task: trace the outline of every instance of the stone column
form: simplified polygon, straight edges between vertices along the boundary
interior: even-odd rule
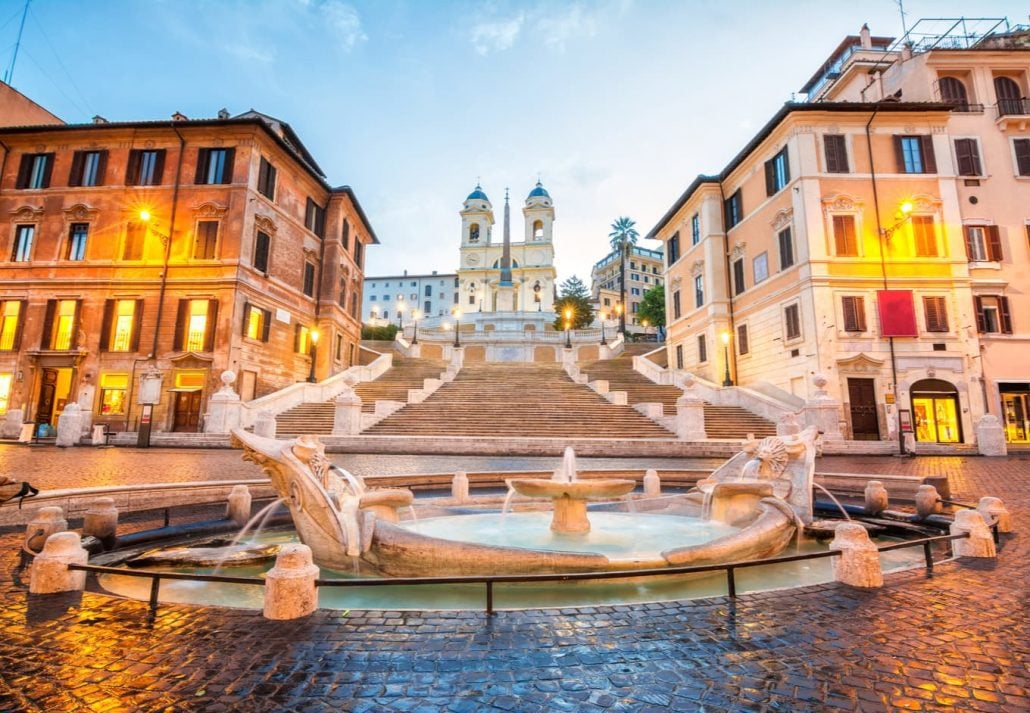
[[[864,492],[865,509],[865,513],[870,516],[877,516],[887,509],[889,502],[889,496],[881,481],[872,480],[867,482]]]
[[[106,549],[113,545],[115,540],[119,515],[114,499],[109,497],[96,498],[85,514],[82,529],[84,535],[92,536],[103,542]]]
[[[223,372],[220,377],[223,384],[222,388],[210,397],[208,403],[208,410],[204,422],[204,433],[228,433],[232,430],[239,427],[242,421],[242,402],[239,395],[233,390],[232,385],[236,378],[236,374],[228,370]]]
[[[683,395],[677,399],[676,429],[677,436],[680,440],[693,441],[706,440],[704,409],[704,401],[693,392],[694,381],[692,375],[688,374],[684,378],[683,383],[685,390]]]
[[[20,409],[9,409],[6,414],[0,435],[6,439],[14,439],[18,438],[21,431],[22,425],[24,418],[24,411]]]
[[[831,558],[833,566],[835,580],[854,587],[873,588],[883,586],[883,579],[878,550],[871,541],[865,528],[855,523],[843,523],[837,526],[834,538],[828,549],[839,551],[841,556]]]
[[[65,407],[58,420],[58,424],[56,445],[60,447],[68,447],[77,445],[81,441],[82,433],[82,417],[81,410],[78,404],[74,402],[70,402]]]
[[[264,605],[263,611],[265,618],[277,620],[295,619],[307,616],[315,611],[318,603],[316,579],[319,575],[319,568],[312,563],[312,555],[309,547],[302,544],[288,544],[281,547],[277,556],[275,565],[267,574],[265,580]]]
[[[977,509],[983,517],[986,522],[991,523],[997,520],[998,533],[1009,533],[1013,532],[1011,521],[1011,516],[1001,499],[995,497],[983,496],[978,504]]]
[[[645,474],[643,481],[644,496],[648,498],[655,498],[661,496],[661,482],[656,470],[652,469],[648,469]]]
[[[996,549],[992,534],[983,517],[978,511],[965,509],[956,512],[954,521],[950,527],[950,534],[955,535],[969,532],[969,538],[951,541],[955,557],[996,558]]]
[[[1007,445],[1005,437],[1005,431],[998,417],[991,414],[985,414],[977,423],[975,428],[978,450],[981,455],[988,456],[1007,456]]]
[[[38,509],[34,517],[27,525],[25,545],[33,552],[39,552],[51,535],[67,530],[68,526],[61,507],[55,506],[46,506]]]
[[[58,532],[48,538],[41,553],[35,557],[31,569],[29,592],[33,594],[46,594],[70,591],[84,590],[87,572],[69,570],[68,564],[86,564],[88,560],[88,552],[82,547],[79,534],[74,532]]]
[[[276,438],[276,433],[277,423],[274,415],[270,410],[264,409],[256,414],[253,429],[255,435],[267,438]]]
[[[362,400],[352,389],[347,388],[334,401],[334,422],[332,435],[358,435],[361,431],[361,418]]]
[[[252,501],[252,496],[247,486],[243,484],[233,486],[227,499],[227,509],[226,514],[228,518],[241,527],[245,526],[251,517]]]
[[[812,382],[815,386],[816,390],[812,398],[806,402],[803,412],[806,426],[815,426],[825,440],[842,440],[843,436],[840,430],[840,422],[841,414],[839,402],[831,397],[825,389],[828,380],[823,374],[817,374],[812,377]]]

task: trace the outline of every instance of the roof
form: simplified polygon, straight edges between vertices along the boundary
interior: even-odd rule
[[[721,184],[760,144],[766,140],[786,117],[793,113],[804,112],[826,112],[875,114],[888,112],[909,113],[933,111],[950,112],[954,107],[949,104],[934,102],[900,102],[885,101],[864,103],[842,102],[825,102],[805,103],[787,102],[762,128],[729,163],[718,175],[699,175],[687,188],[658,222],[643,238],[648,239],[657,239],[656,235],[672,218],[702,185],[708,183]]]
[[[469,194],[465,201],[472,200],[476,199],[488,201],[489,203],[489,199],[478,183],[473,191],[473,192]]]
[[[534,188],[532,189],[527,198],[538,197],[545,197],[550,198],[548,191],[543,187],[541,182],[538,180]]]
[[[366,229],[371,239],[372,244],[381,244],[373,229],[366,215],[353,190],[349,185],[343,185],[332,189],[332,194],[343,194],[348,196]]]
[[[886,51],[896,39],[891,37],[870,37],[871,47],[861,47],[861,37],[857,35],[849,35],[844,38],[801,89],[803,93],[808,91],[840,57],[846,50],[857,45],[859,50],[872,51]]]
[[[401,280],[410,279],[414,280],[423,279],[452,279],[458,276],[456,272],[448,273],[414,274],[401,274],[370,276],[365,276],[364,281],[388,280],[393,279]]]

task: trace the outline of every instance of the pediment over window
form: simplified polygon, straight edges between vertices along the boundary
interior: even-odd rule
[[[831,211],[854,211],[860,209],[864,201],[849,194],[841,193],[834,193],[823,196],[821,200],[826,210]]]
[[[213,356],[207,356],[193,352],[188,352],[169,358],[176,368],[183,369],[209,369],[213,361]]]
[[[770,224],[774,231],[779,231],[788,226],[792,222],[793,214],[793,209],[782,209],[775,214]]]
[[[84,222],[96,220],[98,214],[97,210],[81,203],[72,206],[64,210],[66,222]]]
[[[864,353],[860,353],[854,356],[837,360],[838,369],[843,372],[854,373],[878,373],[884,365],[885,360],[879,360],[869,356]]]
[[[42,207],[24,206],[14,211],[11,211],[10,215],[13,222],[36,222],[41,220],[44,215],[44,211]]]
[[[732,252],[732,259],[736,260],[743,257],[746,253],[746,243],[742,241],[735,243]]]
[[[277,229],[275,222],[268,216],[261,214],[256,214],[254,218],[255,225],[257,229],[270,235],[273,235]]]
[[[226,215],[228,209],[227,206],[213,201],[209,201],[196,206],[194,210],[198,218],[220,219]]]

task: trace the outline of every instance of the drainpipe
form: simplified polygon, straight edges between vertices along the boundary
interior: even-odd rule
[[[874,209],[879,242],[882,284],[885,291],[889,288],[886,267],[886,243],[881,221],[878,197],[878,192],[871,138],[871,126],[881,106],[877,103],[865,127],[866,142],[870,166],[870,173],[874,205]],[[892,387],[897,417],[898,447],[900,456],[907,456],[901,424],[901,405],[898,395],[898,388],[896,358],[894,337],[888,337],[893,386]]]
[[[725,218],[726,212],[725,207],[726,201],[722,178],[720,178],[719,187],[721,201],[722,219],[724,238],[724,261],[725,265],[729,323],[728,327],[735,349],[727,355],[732,363],[732,374],[735,385],[740,386],[739,374],[737,368],[737,352],[733,296],[733,291],[729,247],[728,229]],[[718,344],[712,345],[717,348]]]
[[[173,121],[170,126],[180,140],[180,150],[177,162],[172,204],[170,215],[168,239],[165,244],[157,315],[157,325],[155,329],[151,352],[151,358],[156,361],[157,355],[159,329],[162,322],[165,295],[168,277],[168,268],[175,227],[176,216],[181,177],[181,171],[184,158],[186,141]]]

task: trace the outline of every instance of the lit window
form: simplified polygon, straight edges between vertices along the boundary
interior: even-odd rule
[[[55,322],[52,342],[54,350],[71,350],[75,336],[77,311],[78,304],[76,300],[59,300],[56,304]]]
[[[260,308],[253,305],[247,304],[244,319],[244,336],[248,338],[267,342],[269,338],[269,333],[271,312]]]
[[[11,300],[2,302],[2,308],[0,308],[0,350],[9,351],[16,349],[17,345],[20,322],[22,302],[15,300]]]
[[[914,216],[912,219],[912,225],[915,249],[915,255],[919,257],[938,257],[936,233],[933,216]]]
[[[110,337],[110,351],[117,352],[126,352],[134,350],[134,335],[136,323],[136,314],[137,300],[114,300],[113,305],[113,310]]]
[[[295,352],[301,354],[308,354],[310,349],[310,330],[307,326],[299,325],[298,324],[295,341]]]
[[[88,235],[89,223],[75,223],[70,226],[68,243],[65,258],[72,261],[79,261],[84,260]]]
[[[99,409],[100,415],[125,415],[125,401],[129,378],[127,374],[102,374],[100,378],[100,404]]]
[[[34,239],[35,225],[16,225],[14,245],[11,260],[15,262],[25,262],[30,261]]]
[[[209,300],[191,300],[189,306],[185,350],[195,352],[204,351],[208,314]]]
[[[853,215],[834,215],[832,219],[836,255],[841,256],[849,256],[854,257],[858,256],[858,248],[856,236],[855,219]]]
[[[6,413],[9,408],[12,388],[13,374],[9,373],[0,373],[0,413]]]

